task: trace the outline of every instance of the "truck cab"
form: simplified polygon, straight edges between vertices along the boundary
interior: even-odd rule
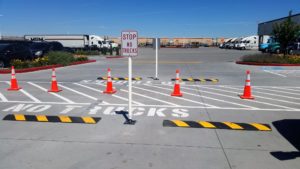
[[[89,44],[90,42],[89,46],[92,47],[100,49],[101,48],[105,47],[104,39],[99,36],[95,35],[90,35],[89,37],[90,39]]]
[[[271,37],[269,37],[266,43],[261,43],[259,46],[259,51],[260,51],[264,53],[265,52],[269,52],[269,45],[275,42],[275,40]]]
[[[270,39],[270,43],[268,43],[268,45],[267,52],[279,54],[281,51],[281,47],[279,42],[276,42],[278,41],[274,38],[273,37],[271,41]]]

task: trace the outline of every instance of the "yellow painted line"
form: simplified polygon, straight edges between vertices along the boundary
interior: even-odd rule
[[[113,78],[113,80],[119,80],[119,78]]]
[[[44,115],[36,115],[37,120],[41,122],[48,122],[48,120],[46,116]]]
[[[61,122],[67,123],[71,123],[72,122],[70,118],[67,116],[57,116],[60,118]]]
[[[199,78],[200,82],[206,82],[206,80],[201,78],[200,79]]]
[[[82,117],[82,118],[85,123],[94,124],[96,123],[94,119],[90,117]]]
[[[173,124],[174,123],[179,127],[188,127],[190,126],[186,123],[180,120],[172,120]]]
[[[127,78],[126,76],[125,80],[129,80],[128,76]]]
[[[233,129],[242,130],[243,130],[243,128],[237,124],[236,123],[228,122],[223,122],[223,123]]]
[[[215,128],[217,127],[212,124],[208,122],[204,121],[198,121],[199,124],[206,128]]]
[[[249,124],[255,127],[259,130],[264,131],[270,131],[272,130],[268,127],[264,125],[257,123],[251,123]]]
[[[16,114],[14,115],[16,120],[19,121],[25,121],[26,120],[24,115],[20,114]]]
[[[137,77],[139,78],[134,78],[137,80],[141,80],[141,78]]]

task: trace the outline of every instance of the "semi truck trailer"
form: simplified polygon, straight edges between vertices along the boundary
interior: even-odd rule
[[[88,50],[92,49],[94,50],[98,50],[102,48],[108,48],[112,47],[113,48],[118,45],[112,42],[105,40],[99,36],[95,35],[25,35],[24,38],[25,40],[36,41],[43,41],[50,42],[55,41],[59,42],[65,47],[71,48],[74,49],[79,49]]]

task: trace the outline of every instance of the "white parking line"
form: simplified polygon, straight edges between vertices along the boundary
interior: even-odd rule
[[[37,103],[41,103],[41,101],[33,96],[23,89],[20,89],[20,91],[30,98],[32,100]]]
[[[245,101],[257,103],[268,105],[275,106],[275,107],[279,107],[288,109],[295,110],[294,108],[291,108],[284,106],[277,105],[265,102],[258,101],[256,100],[242,100]],[[224,90],[220,89],[212,88],[205,86],[205,87],[197,85],[192,85],[195,86],[201,87],[213,90],[220,91],[227,93],[232,93],[237,95],[237,93],[232,91]],[[225,88],[229,86],[217,86],[219,87],[223,87]],[[235,90],[237,90],[236,88]]]
[[[86,97],[96,101],[99,99],[96,98],[91,96],[84,93],[78,91],[70,88],[60,84],[58,85],[63,88],[78,94]]]
[[[270,87],[274,89],[288,90],[289,91],[300,92],[300,90],[293,89],[289,88],[285,88],[275,87]]]
[[[20,89],[20,93],[21,92],[32,100],[37,103],[41,103],[41,101],[32,95],[28,93],[28,92],[23,89]],[[10,85],[10,82],[7,81],[6,83]]]
[[[227,107],[220,107],[214,108],[216,107],[197,106],[180,106],[162,105],[144,105],[142,106],[134,106],[137,107],[151,107],[168,108],[179,108],[196,109],[208,109],[225,110],[236,110],[259,111],[276,111],[283,112],[281,111],[290,112],[299,112],[300,110],[300,109],[273,109],[263,108],[253,109],[245,108]],[[126,104],[112,104],[108,105],[102,104],[98,104],[98,106],[118,106],[123,107],[128,105]]]
[[[279,76],[283,77],[287,77],[287,76],[277,73],[267,70],[264,70],[264,72],[265,72]]]
[[[172,97],[174,98],[187,101],[190,102],[199,104],[207,106],[212,107],[218,108],[218,106],[216,106],[208,104],[205,103],[192,100],[181,97]],[[169,90],[172,91],[172,89],[168,89],[161,87],[156,86],[152,86],[145,84],[145,86],[157,88],[165,90]],[[172,96],[163,93],[159,93],[159,94],[171,97]]]
[[[58,102],[39,102],[41,103],[30,101],[0,101],[0,103],[18,103],[33,104],[46,104],[61,105],[89,105],[92,103],[74,103]]]
[[[83,85],[78,83],[74,83],[74,84],[88,89],[102,93],[102,91],[88,86]],[[115,94],[113,94],[110,96],[118,98],[122,100],[128,101],[128,99],[117,95]],[[132,102],[138,105],[145,105],[139,102],[134,101]]]
[[[0,94],[0,99],[5,102],[7,102],[8,101],[6,97],[1,93]]]
[[[298,102],[286,101],[288,100],[275,99],[267,97],[259,96],[260,95],[255,95],[255,97],[264,99],[276,101],[281,102],[293,104],[299,105],[299,104]],[[279,95],[266,93],[257,91],[255,91],[255,93],[259,93],[269,95],[283,97],[285,97],[285,96]],[[232,87],[227,87],[229,88],[240,91],[241,91],[242,93],[243,89],[239,89]],[[299,99],[295,98],[296,99],[298,100]],[[287,97],[288,97],[287,95],[286,98]]]
[[[289,109],[296,109],[294,108],[288,107],[276,104],[266,103],[268,102],[263,102],[255,100],[251,100],[247,99],[248,100],[244,100],[247,101],[254,102],[263,104],[267,105],[271,105],[272,106],[284,108]],[[226,86],[219,86],[221,87],[229,89],[240,90],[242,89],[238,89]],[[237,92],[234,92],[226,90],[222,90],[224,92],[235,93]],[[266,99],[265,97],[259,96],[256,95],[256,97],[264,98]],[[275,99],[267,98],[270,100],[274,100]],[[220,90],[219,88],[218,90]]]
[[[269,89],[256,87],[253,87],[253,88],[261,90],[271,91],[274,92],[287,94],[294,95],[298,95],[299,97],[300,94],[298,93],[294,93],[283,91]],[[300,98],[296,98],[292,97],[290,98],[296,99],[300,99]],[[279,96],[281,96],[280,94]]]
[[[252,109],[259,109],[256,107],[254,107],[246,105],[233,102],[223,100],[219,99],[217,99],[205,96],[202,95],[203,98],[205,98],[218,101],[231,104],[240,106]],[[202,89],[201,91],[194,89],[187,88],[185,87],[180,87],[184,89],[185,89],[199,92],[212,94],[217,95],[228,97],[228,96],[216,93],[204,91]],[[232,97],[232,98],[236,99],[240,99],[238,98],[236,98]]]
[[[34,83],[30,82],[27,83],[40,89],[41,89],[41,90],[46,92],[59,98],[67,102],[68,103],[72,104],[76,103],[72,101],[56,93],[48,92],[48,90]]]
[[[134,92],[132,92],[133,94],[143,97],[157,101],[167,104],[175,106],[179,106],[179,105],[169,102],[155,98],[141,94]],[[120,90],[128,93],[128,91],[123,89]],[[138,88],[137,86],[136,88]]]

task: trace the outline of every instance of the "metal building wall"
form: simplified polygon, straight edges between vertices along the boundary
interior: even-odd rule
[[[272,34],[273,26],[274,24],[283,22],[283,21],[288,18],[286,17],[278,19],[277,19],[265,22],[258,24],[258,34],[259,36],[264,35],[270,35]],[[300,26],[300,14],[294,14],[296,15],[292,15],[292,21],[298,23]]]

